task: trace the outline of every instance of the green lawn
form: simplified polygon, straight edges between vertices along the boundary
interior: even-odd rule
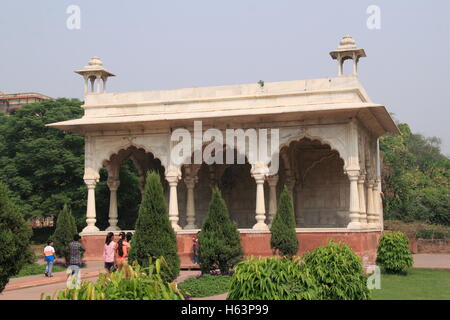
[[[30,264],[23,267],[19,273],[11,278],[17,278],[27,276],[40,274],[44,275],[44,273],[46,266],[45,264],[41,264],[33,263],[35,264]],[[67,270],[63,267],[54,265],[52,269],[52,273],[58,272]]]
[[[416,269],[410,269],[406,276],[396,275],[382,274],[381,279],[381,290],[372,290],[372,299],[375,300],[450,300],[450,270]]]
[[[187,294],[192,297],[206,297],[221,294],[227,292],[229,289],[229,284],[231,277],[227,276],[222,276],[210,275],[206,274],[198,278],[190,278],[178,284],[179,288],[186,291]]]

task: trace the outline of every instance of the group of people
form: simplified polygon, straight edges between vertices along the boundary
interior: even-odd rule
[[[80,241],[81,237],[77,234],[72,238],[74,239],[68,245],[68,256],[66,259],[70,269],[72,270],[72,274],[78,273],[80,268],[82,265],[82,255],[85,250]],[[44,274],[47,277],[53,277],[52,272],[53,265],[56,259],[56,255],[52,240],[48,240],[47,245],[44,249],[44,257],[46,264],[46,268]]]
[[[132,236],[131,232],[126,233],[121,231],[117,242],[114,241],[114,232],[109,232],[106,237],[103,254],[105,268],[108,272],[112,272],[114,270],[121,270],[128,262],[128,253],[131,247],[130,243]],[[78,273],[82,265],[82,255],[85,250],[80,241],[81,237],[77,234],[73,236],[73,241],[68,244],[68,257],[66,257],[68,268],[72,271],[72,275]],[[52,240],[48,240],[47,245],[44,249],[44,258],[46,265],[44,276],[48,277],[53,277],[52,273],[53,265],[56,259],[56,255]]]
[[[119,232],[119,237],[117,242],[114,241],[114,232],[109,232],[106,237],[103,252],[104,266],[108,273],[117,270],[121,270],[124,266],[128,264],[128,254],[131,247],[131,243],[132,233]],[[69,243],[69,252],[68,261],[69,267],[72,271],[72,274],[79,272],[79,270],[82,264],[82,254],[85,250],[80,241],[81,237],[77,234],[73,237],[73,241]],[[52,270],[53,264],[56,258],[53,242],[50,239],[44,249],[44,258],[46,262],[45,276],[52,277]],[[194,264],[199,264],[199,246],[198,237],[193,237],[193,242],[192,246],[193,250],[193,260]]]
[[[131,247],[130,243],[131,241],[132,235],[131,231],[125,234],[125,232],[120,232],[119,237],[117,244],[114,240],[114,236],[113,232],[109,232],[106,237],[103,254],[104,261],[105,265],[105,269],[109,272],[116,270],[121,270],[124,266],[128,264],[128,254]]]

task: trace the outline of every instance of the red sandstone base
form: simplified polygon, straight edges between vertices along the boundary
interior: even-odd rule
[[[299,255],[326,244],[330,239],[348,244],[356,254],[361,257],[364,265],[366,266],[375,264],[377,246],[381,232],[379,231],[370,231],[368,232],[297,232],[297,237],[299,241]],[[241,239],[244,251],[244,255],[247,257],[251,256],[262,257],[272,256],[272,251],[270,245],[271,234],[266,232],[260,233],[241,231]],[[193,266],[192,238],[197,232],[188,233],[184,232],[177,235],[178,251],[181,262],[181,268],[189,268]],[[86,260],[102,260],[105,235],[86,235],[81,238],[86,251],[84,256]]]

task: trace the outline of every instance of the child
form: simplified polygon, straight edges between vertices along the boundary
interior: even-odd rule
[[[45,274],[46,277],[53,277],[52,273],[52,269],[55,258],[56,260],[55,251],[53,247],[53,243],[50,239],[48,242],[47,240],[47,245],[44,249],[44,253],[46,265]]]

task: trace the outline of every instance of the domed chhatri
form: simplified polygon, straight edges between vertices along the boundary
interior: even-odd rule
[[[364,49],[357,48],[355,40],[349,35],[345,35],[341,40],[337,49],[329,53],[332,58],[338,61],[338,75],[341,76],[343,75],[343,63],[349,59],[353,60],[353,75],[355,76],[357,75],[358,65],[359,59],[366,56]]]
[[[81,70],[74,71],[82,76],[85,80],[85,94],[94,93],[95,83],[97,80],[97,86],[96,93],[101,93],[105,92],[106,86],[106,82],[107,78],[111,76],[116,76],[111,73],[104,68],[102,60],[98,56],[94,56],[89,60],[88,65]],[[91,90],[89,93],[89,80],[91,83]]]

